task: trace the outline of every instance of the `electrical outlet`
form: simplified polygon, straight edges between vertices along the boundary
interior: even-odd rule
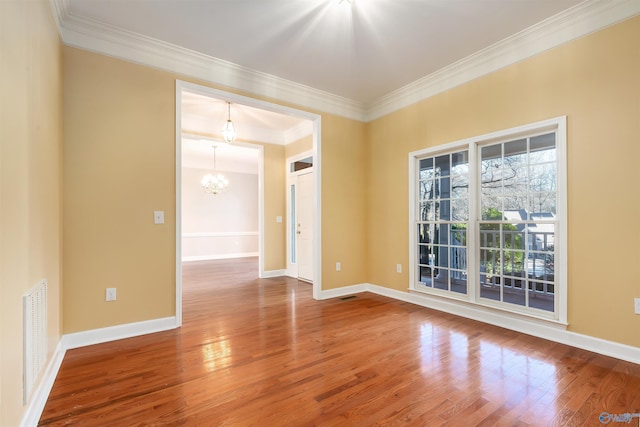
[[[640,298],[634,298],[634,310],[635,314],[640,314]]]
[[[341,271],[341,264],[340,262],[336,262],[336,271]]]
[[[106,300],[107,302],[116,300],[116,288],[106,288]]]
[[[164,211],[154,211],[154,224],[164,224]]]
[[[396,268],[397,273],[402,273],[402,264],[398,264],[397,263]]]

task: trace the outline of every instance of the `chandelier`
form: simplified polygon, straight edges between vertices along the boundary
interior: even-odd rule
[[[228,118],[225,124],[221,130],[224,140],[228,143],[232,143],[236,138],[236,131],[234,126],[231,120],[230,113],[230,102],[227,101],[228,107]]]
[[[213,147],[214,151],[213,172],[204,176],[201,181],[202,188],[208,193],[214,195],[218,194],[226,190],[229,186],[229,180],[220,173],[216,173],[216,148],[215,144]]]

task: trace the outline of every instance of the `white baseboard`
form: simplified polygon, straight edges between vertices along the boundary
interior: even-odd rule
[[[27,405],[25,413],[20,423],[20,427],[35,427],[38,423],[48,398],[65,355],[66,350],[63,346],[63,339],[59,340],[55,350],[45,369],[42,379],[35,389],[33,394]]]
[[[177,321],[175,317],[162,318],[103,328],[64,335],[59,341],[53,355],[46,368],[42,379],[33,393],[19,427],[35,427],[38,423],[67,350],[81,347],[96,344],[173,329],[177,327]]]
[[[338,288],[327,290],[321,290],[319,298],[321,300],[341,297],[358,293],[369,291],[369,284],[360,284],[358,285],[354,285]]]
[[[391,298],[475,320],[556,342],[634,363],[640,364],[640,348],[569,331],[562,325],[512,315],[508,313],[502,313],[469,304],[460,304],[427,295],[418,295],[371,284],[365,283],[321,292],[321,299],[334,298],[366,291]]]
[[[285,268],[280,270],[270,270],[261,272],[259,277],[262,278],[269,278],[286,276],[286,272]]]
[[[173,329],[178,326],[176,316],[168,317],[114,326],[91,330],[63,335],[63,345],[65,349],[70,349],[92,345],[127,338]]]
[[[231,259],[235,258],[256,257],[260,256],[258,252],[246,252],[242,253],[237,253],[223,254],[211,255],[189,256],[182,256],[182,262],[205,261],[212,260]]]

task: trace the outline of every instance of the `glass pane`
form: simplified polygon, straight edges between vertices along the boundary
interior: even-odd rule
[[[512,141],[504,144],[504,152],[503,167],[506,169],[510,169],[518,166],[519,165],[527,165],[527,142],[525,138],[520,140]]]
[[[465,271],[450,270],[450,290],[454,292],[465,294],[467,293],[467,275]]]
[[[433,179],[426,181],[420,181],[419,187],[420,195],[419,193],[420,200],[433,200],[435,197],[435,188]]]
[[[537,214],[556,214],[556,192],[544,192],[542,193],[530,193],[529,198],[529,211],[533,218]]]
[[[503,181],[502,185],[503,189],[503,194],[507,196],[515,194],[525,194],[528,190],[528,166],[524,163],[519,165],[515,165],[503,171],[502,176]]]
[[[518,305],[523,306],[526,304],[526,298],[525,294],[526,290],[526,286],[525,285],[526,281],[518,279],[510,278],[504,278],[503,289],[503,301],[509,303]]]
[[[556,189],[556,163],[546,163],[548,164],[530,165],[529,191],[536,192],[554,192]]]
[[[502,212],[502,198],[498,197],[496,198],[482,197],[482,220],[497,220],[499,221],[504,220],[504,216]]]
[[[450,176],[450,155],[442,155],[444,156],[439,156],[435,158],[435,164],[436,176],[440,175],[441,176]]]
[[[500,224],[480,224],[480,246],[487,248],[495,248],[500,247]]]
[[[449,225],[447,224],[437,224],[436,227],[437,234],[435,243],[444,245],[448,244],[449,240]]]
[[[290,172],[294,172],[302,170],[309,168],[313,166],[313,157],[308,157],[291,163],[290,166]]]
[[[433,234],[433,227],[435,226],[428,224],[419,224],[418,227],[418,243],[431,243],[431,241]]]
[[[481,188],[482,194],[502,194],[502,182],[503,172],[501,169],[491,168],[483,169],[481,173]]]
[[[480,268],[481,274],[486,274],[487,280],[491,281],[494,276],[498,276],[500,273],[500,251],[491,249],[480,249]]]
[[[452,175],[457,174],[457,175],[464,174],[468,174],[468,151],[461,152],[452,154]]]
[[[554,312],[554,298],[555,298],[552,285],[546,283],[534,281],[529,284],[529,307],[535,308],[551,312]]]
[[[451,235],[450,244],[453,246],[466,246],[466,238],[467,240],[466,233],[467,233],[466,228],[466,224],[451,224]]]
[[[442,200],[438,202],[436,202],[437,209],[436,210],[436,220],[446,220],[444,221],[450,220],[451,216],[451,204],[449,200]]]
[[[503,243],[502,247],[506,249],[510,249],[523,250],[525,249],[525,224],[502,224],[503,238]]]
[[[449,270],[441,268],[436,270],[434,276],[433,286],[438,289],[449,290]]]
[[[527,203],[528,199],[526,194],[515,194],[504,197],[504,218],[507,220],[527,220]]]
[[[505,250],[502,255],[502,259],[503,265],[502,264],[503,275],[507,275],[515,277],[524,277],[525,275],[523,269],[524,268],[525,252],[523,251],[517,251]]]
[[[434,264],[435,265],[439,267],[448,267],[448,247],[446,246],[434,246],[435,261]]]
[[[529,148],[531,151],[533,153],[538,151],[547,150],[555,151],[556,145],[556,134],[552,132],[553,133],[549,133],[532,137],[529,142]]]
[[[469,216],[468,209],[468,199],[454,199],[451,201],[452,209],[452,220],[457,221],[467,221]]]
[[[451,181],[451,185],[452,195],[451,197],[455,197],[462,198],[460,197],[468,198],[468,189],[469,185],[468,178],[468,174],[458,175],[453,177]]]
[[[467,252],[465,248],[461,247],[450,247],[450,259],[451,263],[450,267],[455,269],[462,270],[466,270],[467,266]]]
[[[431,221],[435,219],[435,202],[428,201],[430,202],[421,202],[419,205],[419,221]]]
[[[545,252],[554,250],[554,243],[555,239],[554,226],[553,224],[530,224],[528,227],[528,232],[529,249],[532,251],[541,251]]]
[[[420,172],[422,173],[423,171],[427,172],[429,170],[433,170],[433,158],[428,158],[424,159],[421,159],[419,162]]]
[[[534,252],[529,254],[529,257],[527,261],[527,273],[529,278],[550,281],[554,281],[554,268],[555,258],[553,252],[542,253]]]
[[[419,264],[424,265],[432,265],[433,263],[433,246],[431,245],[419,245]]]
[[[421,267],[423,266],[419,267],[419,282],[421,282],[427,286],[431,287],[432,285],[432,268],[430,267]]]
[[[436,195],[440,197],[441,198],[449,198],[451,193],[451,188],[450,178],[446,177],[442,177],[444,178],[436,178]]]
[[[483,171],[490,169],[499,169],[502,165],[502,144],[495,144],[497,145],[486,146],[481,148],[481,166]]]

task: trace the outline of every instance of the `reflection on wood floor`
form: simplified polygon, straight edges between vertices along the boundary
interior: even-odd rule
[[[640,413],[640,366],[365,292],[353,298],[313,301],[311,285],[288,278],[257,279],[257,259],[230,260],[184,264],[184,324],[182,328],[68,351],[42,416],[39,425],[126,426],[132,425],[263,426],[423,426],[454,425],[459,426],[600,425],[599,414]]]

